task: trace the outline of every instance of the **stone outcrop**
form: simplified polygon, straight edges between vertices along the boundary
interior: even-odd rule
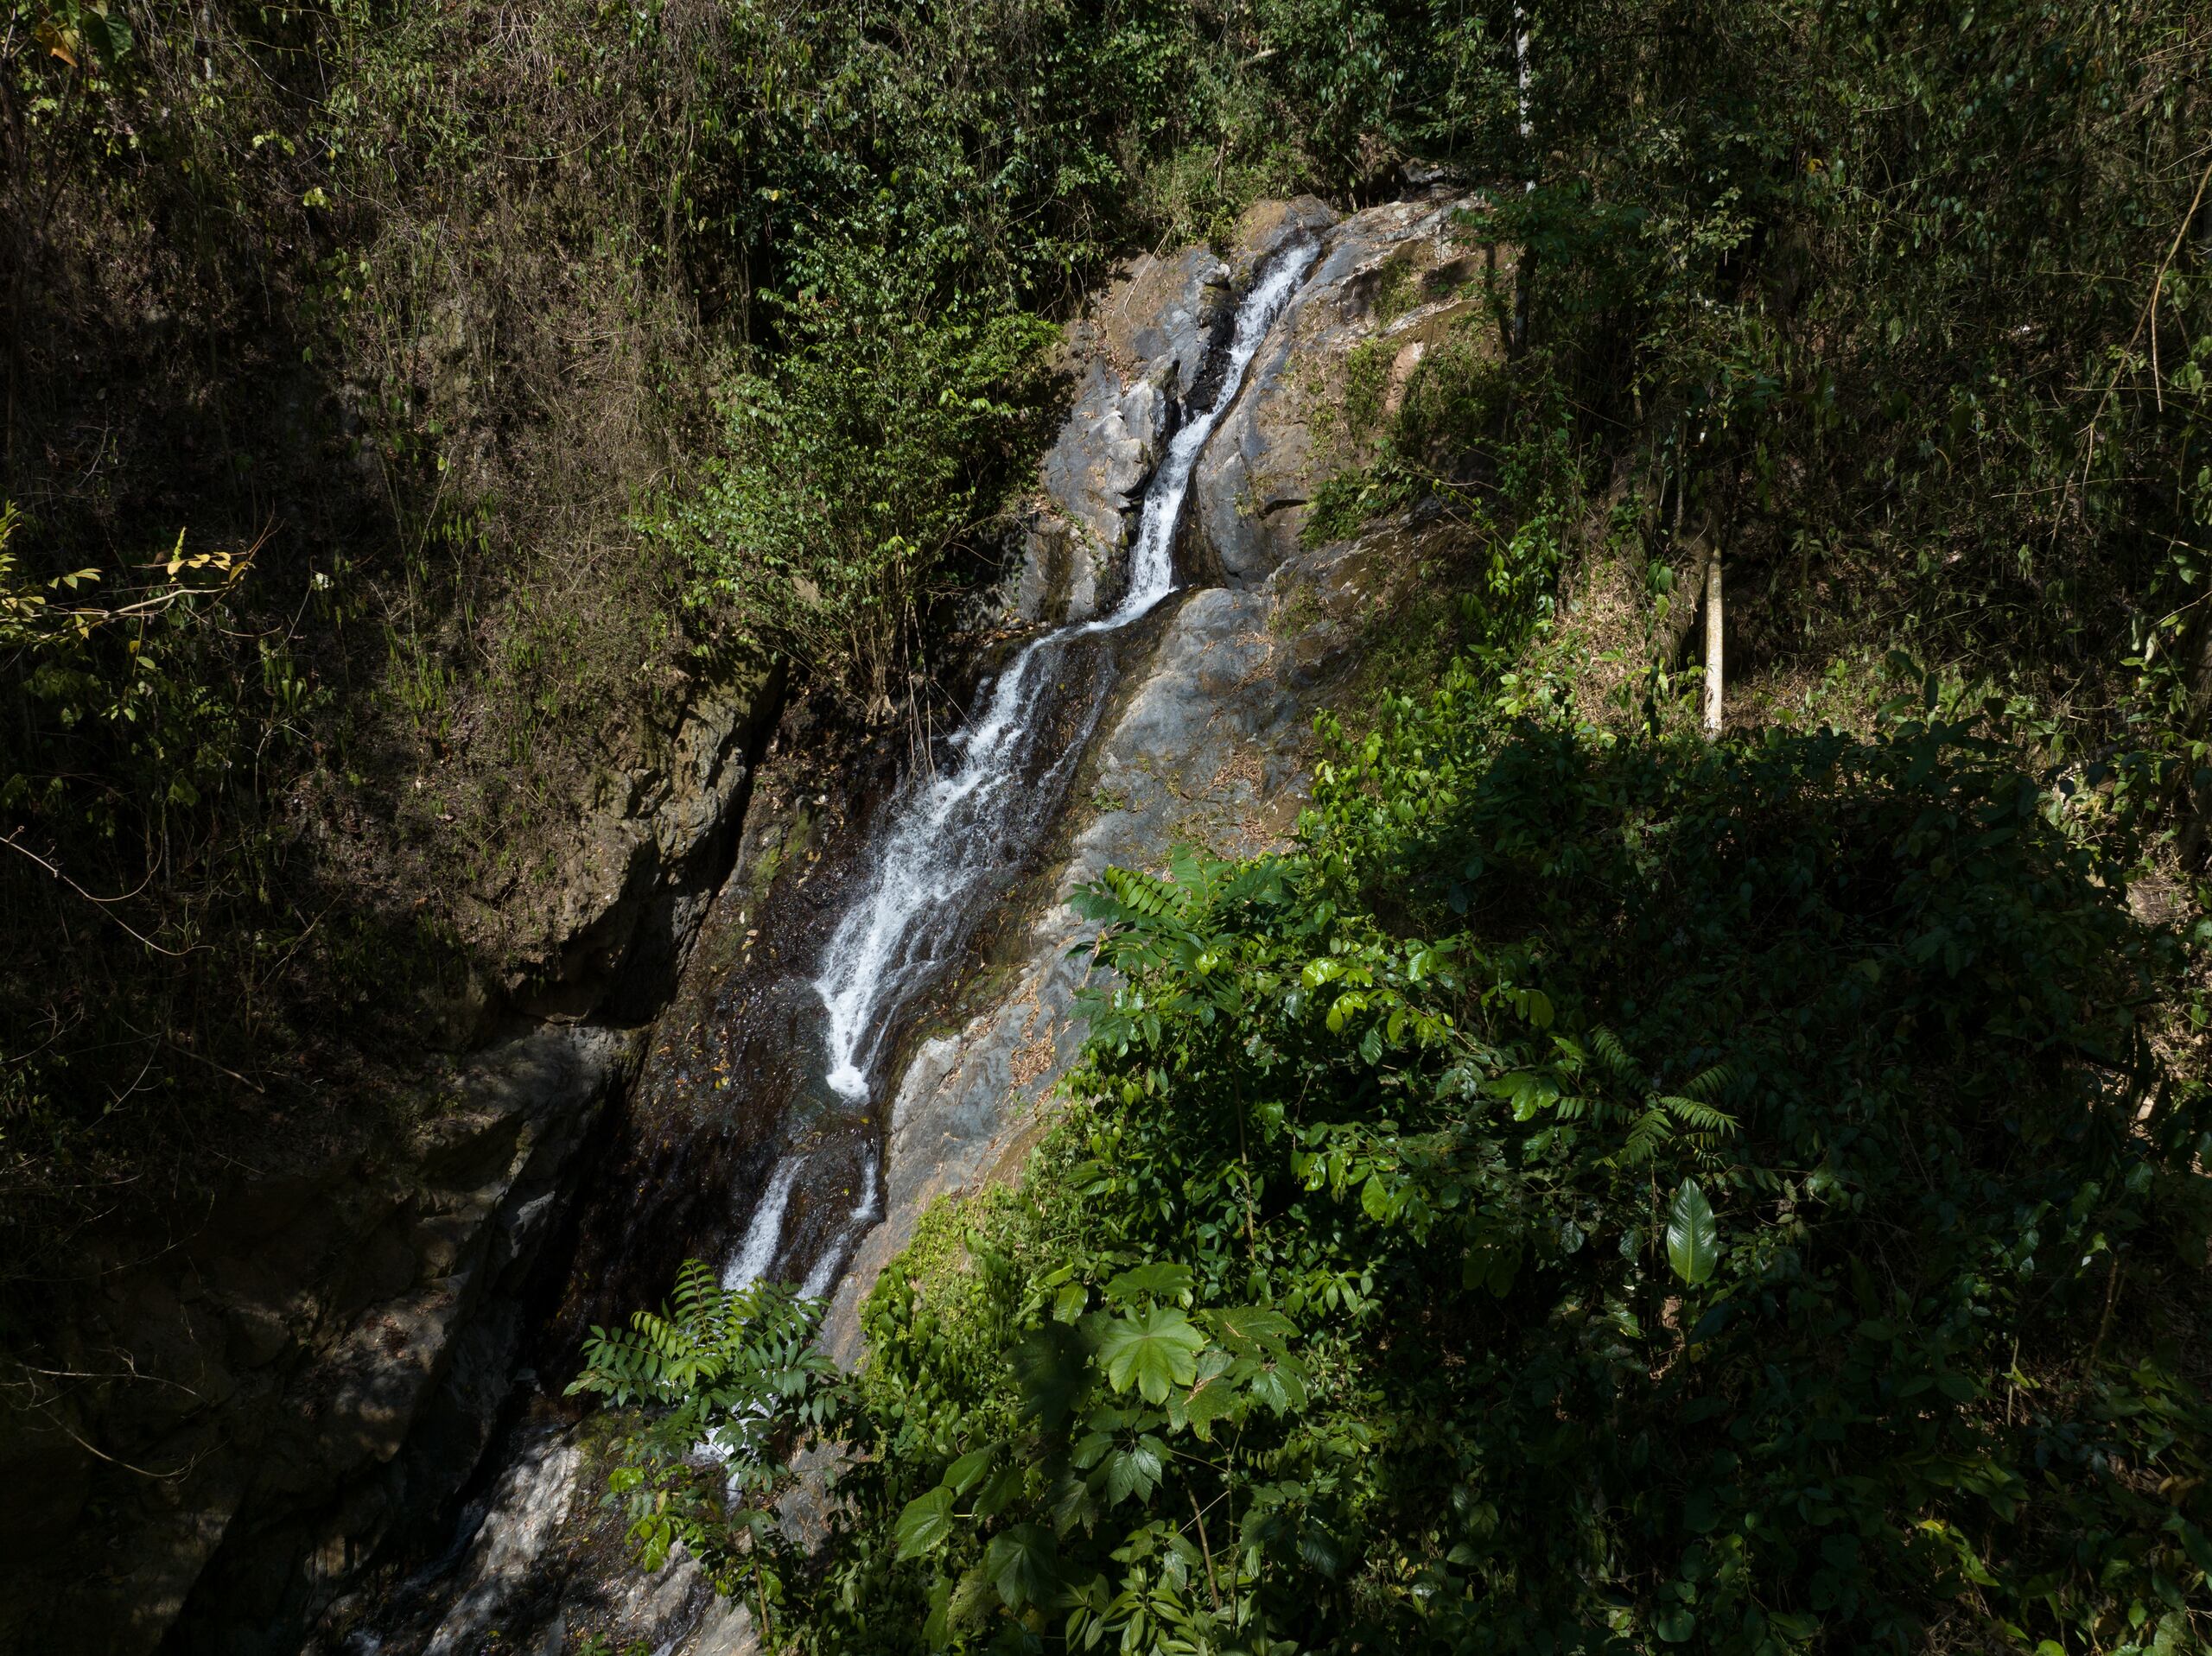
[[[1262,580],[1295,546],[1313,492],[1332,475],[1370,457],[1364,434],[1344,434],[1340,416],[1351,353],[1378,339],[1396,346],[1386,373],[1384,411],[1394,412],[1416,365],[1468,314],[1487,309],[1509,287],[1512,265],[1467,232],[1461,218],[1475,198],[1445,195],[1379,206],[1342,219],[1314,197],[1258,204],[1248,216],[1226,260],[1198,247],[1166,260],[1147,257],[1127,266],[1070,335],[1067,354],[1077,387],[1071,414],[1040,467],[1039,492],[1023,527],[1022,555],[1007,606],[1020,621],[1058,623],[1094,618],[1119,595],[1144,485],[1199,380],[1205,352],[1230,318],[1232,298],[1268,260],[1296,238],[1319,238],[1321,254],[1255,361],[1243,397],[1211,441],[1192,479],[1185,559],[1193,578],[1241,587]]]
[[[649,1019],[672,991],[677,973],[727,868],[754,757],[782,700],[783,674],[779,666],[708,684],[697,691],[657,763],[597,778],[587,822],[547,889],[533,928],[542,941],[537,950],[513,963],[502,989],[512,1006],[535,1016],[597,1018],[624,1025]]]
[[[1401,518],[1372,526],[1352,541],[1301,549],[1299,531],[1309,490],[1332,470],[1367,456],[1314,441],[1315,410],[1340,397],[1351,353],[1376,339],[1396,341],[1382,395],[1402,398],[1421,354],[1494,292],[1495,257],[1454,235],[1456,200],[1401,204],[1337,221],[1320,202],[1263,205],[1226,263],[1239,285],[1291,237],[1319,235],[1324,244],[1313,274],[1270,332],[1244,393],[1200,462],[1217,498],[1213,515],[1194,487],[1185,548],[1200,587],[1173,606],[1149,653],[1130,669],[1073,790],[1058,865],[1000,924],[989,994],[957,1026],[918,1041],[894,1094],[884,1157],[885,1218],[861,1242],[834,1296],[823,1337],[841,1361],[864,1361],[859,1310],[880,1273],[909,1240],[931,1201],[1015,1175],[1046,1122],[1046,1095],[1078,1054],[1084,1032],[1075,1000],[1088,968],[1069,952],[1085,933],[1066,898],[1109,864],[1160,868],[1176,843],[1200,843],[1223,855],[1249,855],[1288,843],[1310,776],[1312,717],[1352,671],[1372,631],[1408,600],[1424,562],[1443,552],[1455,531],[1439,520]],[[682,1648],[690,1656],[732,1656],[757,1647],[742,1608],[713,1604]],[[1255,478],[1276,504],[1271,512],[1221,512]],[[675,1627],[639,1618],[613,1631],[659,1645]],[[1064,433],[1060,460],[1096,442],[1094,427]],[[1039,581],[1039,546],[1033,537],[1025,581]],[[1113,500],[1133,504],[1141,485],[1116,485]],[[1110,591],[1116,568],[1097,575],[1094,591]]]
[[[1021,620],[1057,624],[1090,619],[1108,609],[1119,595],[1143,488],[1200,380],[1211,344],[1231,317],[1230,268],[1207,249],[1195,247],[1171,258],[1141,257],[1125,269],[1088,315],[1070,330],[1068,353],[1077,384],[1074,407],[1040,467],[1040,494],[1025,524],[1024,555],[1011,606]]]
[[[647,768],[601,778],[569,855],[545,882],[532,926],[543,944],[501,982],[474,975],[423,1006],[427,1044],[467,1053],[361,1089],[313,1143],[289,1140],[270,1166],[248,1166],[198,1204],[137,1201],[87,1237],[68,1291],[73,1315],[0,1420],[0,1475],[25,1494],[0,1513],[12,1566],[0,1584],[0,1649],[295,1653],[303,1627],[367,1565],[379,1542],[442,1507],[475,1466],[514,1381],[536,1269],[572,1209],[601,1114],[634,1071],[641,1025],[667,997],[731,858],[751,775],[783,693],[779,673],[757,672],[699,688]],[[376,1090],[387,1098],[382,1117],[359,1101]]]
[[[1361,434],[1342,431],[1346,376],[1352,352],[1377,340],[1395,347],[1386,373],[1385,399],[1400,396],[1418,360],[1470,315],[1484,313],[1509,281],[1511,269],[1461,226],[1468,200],[1449,197],[1391,204],[1362,212],[1321,232],[1321,255],[1253,363],[1245,392],[1213,438],[1193,477],[1192,505],[1197,535],[1214,562],[1216,578],[1239,587],[1262,581],[1295,549],[1313,492],[1330,477],[1369,458]],[[1311,219],[1287,220],[1282,207],[1265,208],[1268,232],[1281,237],[1289,222],[1308,230]]]
[[[598,1112],[632,1065],[633,1041],[607,1031],[569,1027],[527,1033],[453,1067],[443,1084],[413,1101],[414,1120],[386,1146],[282,1177],[241,1176],[194,1226],[100,1239],[94,1290],[60,1358],[82,1384],[60,1386],[46,1406],[9,1413],[0,1457],[19,1492],[33,1481],[37,1497],[6,1505],[10,1586],[0,1591],[0,1648],[130,1653],[155,1648],[289,1654],[304,1616],[340,1588],[388,1531],[436,1506],[476,1461],[509,1387],[524,1334],[520,1291],[553,1234]],[[76,1552],[71,1521],[95,1511],[112,1545],[105,1556]],[[220,1615],[173,1627],[195,1602]],[[72,1450],[97,1430],[100,1459]]]
[[[1289,842],[1309,778],[1312,716],[1357,657],[1367,625],[1404,598],[1434,529],[1397,521],[1351,542],[1294,554],[1255,587],[1198,590],[1180,605],[1145,668],[1125,689],[1077,788],[1066,854],[1015,944],[1008,987],[957,1030],[921,1042],[896,1093],[885,1158],[886,1219],[862,1243],[834,1298],[823,1334],[829,1350],[848,1364],[861,1359],[859,1307],[881,1270],[906,1244],[931,1200],[1014,1174],[1042,1124],[1039,1103],[1077,1056],[1084,1033],[1074,1004],[1089,968],[1069,952],[1086,930],[1065,899],[1109,865],[1160,869],[1176,844],[1198,844],[1223,856],[1251,856]]]

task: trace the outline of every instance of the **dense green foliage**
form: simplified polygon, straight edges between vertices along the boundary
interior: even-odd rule
[[[0,775],[0,904],[18,948],[0,978],[9,1269],[163,1149],[219,1150],[224,1103],[265,1131],[308,1046],[309,1072],[357,1072],[329,1039],[405,1051],[423,1031],[464,1044],[489,1026],[464,1010],[531,991],[579,826],[607,778],[658,764],[684,699],[750,649],[779,651],[863,719],[931,695],[957,590],[996,569],[1001,506],[1022,485],[1058,397],[1039,347],[1112,257],[1135,246],[1222,232],[1262,189],[1375,187],[1400,154],[1373,126],[1403,75],[1374,57],[1398,19],[1304,3],[1213,10],[1171,3],[607,7],[581,0],[524,9],[392,0],[181,7],[156,0],[12,0],[0,10],[0,300],[6,332],[0,500],[16,510],[10,595],[89,569],[109,609],[157,599],[169,549],[253,557],[223,592],[82,638],[0,643],[10,707]]]
[[[2036,739],[2061,758],[2112,743],[2160,761],[2144,785],[2161,800],[2201,783],[2212,671],[2202,604],[2212,503],[2205,370],[2212,357],[2212,221],[2202,137],[2212,116],[2204,15],[2190,6],[1803,3],[1742,15],[1687,4],[1530,6],[1534,152],[1518,158],[1507,138],[1475,151],[1529,187],[1497,192],[1506,234],[1527,246],[1515,326],[1530,361],[1556,374],[1612,464],[1598,479],[1637,504],[1649,552],[1679,565],[1690,542],[1717,543],[1759,602],[1738,612],[1732,653],[1745,668],[1815,669],[1865,633],[1999,683]],[[1458,446],[1412,409],[1365,485],[1376,508],[1452,482]]]
[[[650,1402],[620,1494],[650,1558],[677,1539],[817,1647],[1788,1646],[2183,1647],[2205,1640],[2202,1277],[2202,957],[2129,915],[2120,894],[2150,857],[2190,909],[2212,795],[2212,403],[2207,17],[2185,0],[1794,0],[1754,11],[1663,0],[1016,0],[854,5],[0,3],[0,256],[7,335],[0,478],[0,1273],[43,1281],[85,1214],[238,1143],[346,1106],[351,1026],[404,1051],[458,982],[529,987],[531,915],[598,781],[650,764],[692,685],[766,650],[862,720],[923,697],[1054,411],[1050,329],[1122,253],[1225,232],[1262,191],[1378,200],[1414,160],[1492,187],[1490,230],[1520,245],[1507,365],[1439,350],[1385,420],[1375,353],[1342,416],[1376,451],[1318,498],[1317,535],[1434,498],[1484,545],[1454,636],[1488,648],[1432,702],[1392,703],[1325,777],[1296,857],[1112,878],[1090,898],[1122,986],[1094,1007],[1090,1058],[1026,1185],[941,1214],[873,1302],[838,1548],[800,1570],[764,1514],[834,1396],[800,1307],[689,1279],[671,1314],[594,1348],[594,1389]],[[1726,550],[1736,668],[1784,680],[1903,643],[1953,688],[1877,733],[1744,733],[1712,750],[1582,729],[1510,654],[1579,541],[1622,549],[1658,594],[1708,545]],[[686,1472],[688,1447],[718,1429],[756,1450],[734,1493]]]
[[[817,1310],[780,1285],[766,1283],[740,1290],[723,1289],[709,1269],[694,1262],[681,1272],[669,1306],[661,1313],[639,1312],[627,1330],[594,1329],[585,1345],[585,1366],[568,1392],[601,1395],[613,1405],[643,1405],[621,1444],[607,1499],[627,1517],[626,1537],[646,1570],[659,1570],[680,1545],[707,1573],[718,1592],[747,1599],[760,1626],[772,1631],[792,1547],[772,1514],[772,1503],[794,1485],[787,1460],[795,1451],[822,1439],[849,1405],[849,1390],[829,1360],[814,1348]],[[717,1469],[721,1488],[697,1475],[702,1461]]]
[[[1739,612],[1745,662],[1813,666],[1866,628],[2001,682],[2034,737],[2061,755],[2115,741],[2147,758],[2121,778],[2163,805],[2198,788],[2208,692],[2203,639],[2205,254],[2202,20],[2187,5],[1792,5],[1744,19],[1690,6],[1529,6],[1529,141],[1520,131],[1513,9],[1466,0],[1276,0],[844,8],[333,5],[203,7],[16,0],[0,29],[9,329],[4,498],[22,511],[14,552],[28,581],[98,568],[111,590],[169,546],[263,551],[224,607],[173,611],[158,676],[178,726],[150,743],[88,716],[148,667],[106,662],[78,695],[12,650],[9,829],[163,949],[223,932],[245,955],[194,961],[205,1008],[143,947],[23,858],[6,878],[17,930],[59,940],[10,994],[8,1050],[44,1055],[16,1089],[58,1099],[54,1126],[143,1120],[220,1077],[180,1044],[268,1087],[302,994],[328,1009],[424,976],[510,977],[576,798],[650,753],[693,678],[748,641],[793,654],[874,715],[930,688],[939,600],[992,564],[994,525],[1052,407],[1035,345],[1117,251],[1225,231],[1255,193],[1313,187],[1351,202],[1389,192],[1407,157],[1499,181],[1499,210],[1530,251],[1512,328],[1641,507],[1650,555],[1714,537],[1767,600]],[[1472,417],[1440,362],[1408,398],[1374,471],[1333,488],[1337,524],[1464,479]],[[220,787],[187,772],[230,743]]]
[[[1522,247],[1503,368],[1467,343],[1432,353],[1386,419],[1378,346],[1317,428],[1372,450],[1318,494],[1312,536],[1433,498],[1488,550],[1461,595],[1459,640],[1483,647],[1429,699],[1391,699],[1323,772],[1296,855],[1243,866],[1179,856],[1170,879],[1115,872],[1086,898],[1118,986],[1094,999],[1086,1059],[1022,1183],[939,1209],[871,1298],[842,1529],[791,1607],[790,1639],[811,1649],[2195,1649],[2212,1640],[2200,1314],[2208,1228],[2202,935],[2159,930],[2126,906],[2131,877],[2196,877],[2212,685],[2205,365],[2212,358],[2205,19],[2192,7],[1797,3],[1749,13],[1689,5],[1530,4],[1528,136],[1522,133],[1510,9],[1308,3],[1240,10],[1253,48],[1211,105],[1227,154],[1240,111],[1280,98],[1312,140],[1311,176],[1370,189],[1387,156],[1429,155],[1498,183],[1486,230]],[[1660,600],[1716,545],[1729,573],[1732,671],[1814,679],[1900,644],[1939,668],[1920,696],[1853,730],[1743,731],[1713,746],[1670,737],[1662,657],[1629,733],[1578,722],[1573,688],[1513,657],[1570,550],[1604,542]],[[1154,179],[1202,177],[1179,135]]]
[[[851,1524],[812,1614],[818,1647],[1203,1649],[1511,1648],[2195,1648],[2207,1635],[2206,1402],[2184,1375],[2211,1217],[2198,1175],[2212,1105],[2188,1050],[2204,1008],[2175,996],[2183,946],[2129,917],[2116,869],[2074,841],[2000,747],[1910,707],[1878,739],[1778,734],[1719,746],[1607,739],[1554,714],[1513,718],[1464,672],[1325,770],[1297,856],[1233,866],[1180,855],[1171,879],[1114,872],[1086,898],[1121,984],[1094,997],[1087,1063],[1023,1188],[956,1211],[872,1298]]]

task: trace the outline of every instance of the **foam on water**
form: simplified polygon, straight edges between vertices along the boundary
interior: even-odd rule
[[[798,1176],[804,1165],[803,1155],[788,1155],[779,1162],[758,1201],[743,1240],[725,1266],[721,1286],[734,1291],[750,1286],[766,1276],[772,1266],[781,1241],[783,1221]]]
[[[1067,646],[1077,638],[1121,630],[1150,612],[1174,589],[1173,547],[1192,470],[1209,438],[1235,401],[1266,333],[1316,256],[1316,247],[1293,246],[1274,261],[1239,307],[1220,385],[1210,406],[1189,417],[1173,438],[1145,494],[1126,593],[1108,616],[1046,634],[1020,651],[995,682],[979,715],[952,743],[959,762],[942,773],[917,779],[898,807],[868,883],[831,935],[815,986],[826,1008],[827,1081],[838,1094],[858,1105],[869,1099],[869,1075],[898,1008],[938,956],[932,952],[947,918],[966,903],[1003,856],[996,828],[1033,746],[1029,719]]]

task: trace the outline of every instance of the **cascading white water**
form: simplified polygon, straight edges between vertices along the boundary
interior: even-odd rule
[[[1310,243],[1280,254],[1239,307],[1218,389],[1207,409],[1193,412],[1177,433],[1145,493],[1126,595],[1107,617],[1052,631],[1021,650],[991,688],[980,716],[950,744],[960,762],[949,774],[916,778],[896,804],[871,878],[834,931],[814,986],[826,1007],[827,1081],[840,1095],[858,1107],[868,1102],[868,1075],[896,1013],[935,962],[944,938],[963,936],[963,910],[1007,856],[1002,843],[1017,793],[1053,786],[1081,755],[1058,755],[1039,779],[1033,759],[1041,713],[1071,643],[1125,628],[1156,607],[1174,588],[1173,546],[1192,473],[1206,443],[1235,403],[1265,333],[1317,256]],[[454,1582],[433,1649],[457,1649],[494,1616],[507,1616],[554,1538],[585,1473],[570,1437],[540,1424],[515,1447],[461,1574],[439,1565],[436,1579]],[[873,1149],[858,1157],[853,1204],[832,1221],[804,1223],[807,1243],[787,1245],[785,1230],[794,1202],[830,1185],[830,1168],[855,1172],[853,1139],[826,1134],[781,1156],[774,1164],[722,1272],[726,1289],[745,1289],[779,1271],[805,1272],[800,1292],[816,1299],[832,1291],[853,1247],[882,1217],[879,1158]],[[702,1459],[727,1460],[747,1450],[743,1422],[697,1448]],[[359,1649],[374,1651],[379,1634],[365,1627],[352,1636]]]
[[[931,946],[1001,857],[995,828],[1007,792],[1018,785],[1033,733],[1028,720],[1059,658],[1075,638],[1126,628],[1155,607],[1174,587],[1173,547],[1192,472],[1210,436],[1234,403],[1264,335],[1319,251],[1308,243],[1284,251],[1239,306],[1219,388],[1209,408],[1189,417],[1174,436],[1144,496],[1125,596],[1108,616],[1050,632],[1025,647],[999,676],[977,720],[955,741],[959,763],[947,772],[918,779],[899,806],[871,879],[830,937],[815,986],[827,1008],[828,1083],[856,1104],[868,1098],[868,1075],[896,1008],[935,956]]]
[[[872,1152],[866,1156],[859,1181],[859,1197],[842,1224],[839,1233],[822,1251],[800,1290],[802,1298],[820,1298],[830,1291],[843,1264],[846,1248],[856,1241],[880,1220],[883,1213],[879,1196],[877,1158]]]
[[[721,1285],[730,1291],[747,1288],[765,1277],[773,1264],[780,1243],[784,1217],[803,1161],[799,1157],[787,1157],[779,1164],[756,1203],[744,1238],[725,1266]]]

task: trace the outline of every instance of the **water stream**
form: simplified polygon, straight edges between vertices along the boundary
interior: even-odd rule
[[[899,1015],[958,957],[976,908],[995,879],[1027,854],[1053,813],[1024,807],[1057,798],[1084,744],[1072,741],[1039,767],[1040,748],[1054,730],[1043,711],[1083,641],[1121,631],[1146,616],[1176,588],[1174,549],[1192,472],[1210,438],[1240,393],[1255,354],[1319,251],[1311,242],[1292,244],[1265,266],[1237,308],[1217,390],[1208,407],[1186,413],[1144,493],[1124,593],[1108,615],[1046,633],[1021,649],[988,688],[975,719],[946,743],[951,764],[912,777],[895,803],[864,884],[831,934],[813,985],[824,1009],[825,1077],[829,1088],[858,1111],[868,1108],[883,1079],[879,1072],[899,1029]],[[810,1150],[790,1152],[775,1168],[725,1269],[725,1284],[738,1287],[769,1273],[781,1259],[790,1275],[802,1261],[786,1257],[779,1227]],[[863,1197],[806,1266],[805,1289],[817,1294],[833,1285],[843,1257],[879,1216],[876,1158],[868,1156]],[[1101,707],[1091,706],[1084,735]]]
[[[1049,631],[1020,648],[981,693],[977,713],[896,793],[830,915],[810,980],[788,968],[747,979],[652,1075],[682,1096],[723,1099],[758,1147],[702,1185],[691,1147],[712,1136],[671,1135],[644,1177],[629,1167],[585,1215],[619,1235],[588,1277],[604,1295],[614,1270],[643,1271],[626,1237],[702,1226],[723,1253],[722,1282],[734,1289],[770,1278],[799,1283],[810,1298],[832,1292],[860,1241],[881,1219],[887,1069],[915,1011],[965,955],[981,919],[1034,858],[1058,815],[1118,676],[1117,640],[1175,590],[1174,550],[1192,472],[1211,435],[1238,398],[1258,347],[1318,255],[1311,241],[1287,246],[1262,268],[1217,352],[1208,405],[1185,410],[1143,495],[1124,593],[1107,615]],[[493,1482],[470,1503],[448,1552],[404,1584],[393,1605],[346,1641],[351,1653],[404,1648],[458,1652],[495,1617],[515,1618],[524,1598],[550,1610],[567,1589],[537,1576],[537,1561],[574,1494],[575,1456],[565,1435],[543,1419],[524,1419],[491,1458]],[[686,1629],[699,1610],[698,1595],[683,1589],[671,1610]],[[661,1634],[671,1648],[683,1634],[672,1623]]]

